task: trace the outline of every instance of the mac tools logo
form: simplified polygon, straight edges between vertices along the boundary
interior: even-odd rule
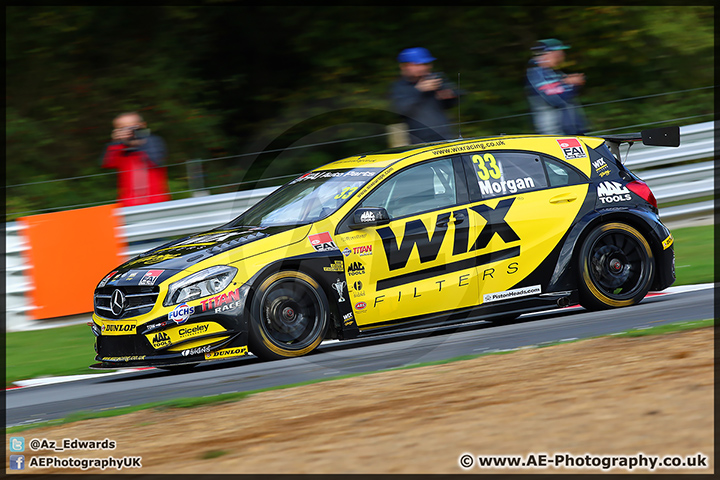
[[[607,181],[599,184],[598,183],[597,190],[598,199],[604,204],[631,200],[631,196],[628,189],[620,183],[612,181]]]

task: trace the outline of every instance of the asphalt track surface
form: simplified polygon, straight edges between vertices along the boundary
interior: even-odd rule
[[[714,317],[714,290],[707,285],[703,289],[694,290],[681,287],[677,293],[649,296],[636,306],[609,311],[589,312],[580,307],[574,307],[524,315],[511,324],[497,325],[490,322],[476,321],[465,324],[342,342],[335,341],[325,342],[312,354],[305,357],[268,362],[263,362],[252,356],[199,366],[189,373],[175,374],[156,369],[125,371],[15,389],[6,390],[6,427],[57,419],[79,411],[93,412],[185,397],[204,397],[226,393],[248,391],[343,375],[370,372],[457,357],[579,339],[682,321],[702,320]]]

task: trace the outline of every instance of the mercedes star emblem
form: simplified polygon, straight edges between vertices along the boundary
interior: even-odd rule
[[[111,296],[111,306],[110,304],[111,311],[115,316],[119,317],[122,313],[124,309],[125,305],[125,295],[120,289],[115,289]]]

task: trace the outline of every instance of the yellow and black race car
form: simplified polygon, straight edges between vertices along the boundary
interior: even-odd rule
[[[315,169],[291,181],[229,223],[211,231],[176,240],[135,257],[108,274],[95,289],[92,330],[96,337],[96,368],[139,366],[171,367],[253,354],[266,360],[310,354],[325,338],[349,339],[423,325],[508,317],[578,302],[588,309],[629,306],[640,302],[650,290],[663,290],[675,282],[673,236],[659,219],[656,200],[647,185],[622,165],[618,146],[624,142],[679,146],[679,128],[671,127],[609,137],[506,136],[417,145],[346,158]]]

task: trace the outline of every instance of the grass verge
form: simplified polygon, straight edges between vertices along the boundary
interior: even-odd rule
[[[10,434],[41,427],[57,426],[88,419],[112,417],[149,409],[164,410],[174,408],[191,408],[213,404],[236,402],[256,393],[291,388],[323,382],[362,376],[380,372],[374,371],[339,376],[243,392],[230,393],[204,397],[181,398],[168,401],[149,403],[137,406],[125,407],[99,412],[79,412],[60,419],[28,425],[6,428],[6,434]],[[630,330],[617,334],[600,336],[595,338],[636,337],[654,335],[661,335],[714,326],[714,319],[707,319],[698,321],[680,322],[636,330]],[[468,360],[490,355],[505,354],[510,354],[520,349],[485,352],[475,355],[465,355],[444,360],[421,363],[396,368],[388,370],[402,370],[435,365],[439,365]],[[558,342],[551,344],[543,344],[542,348],[550,347],[570,342]],[[584,341],[589,339],[572,340],[572,342]]]
[[[676,259],[676,281],[674,285],[687,285],[714,282],[714,225],[672,229]]]

